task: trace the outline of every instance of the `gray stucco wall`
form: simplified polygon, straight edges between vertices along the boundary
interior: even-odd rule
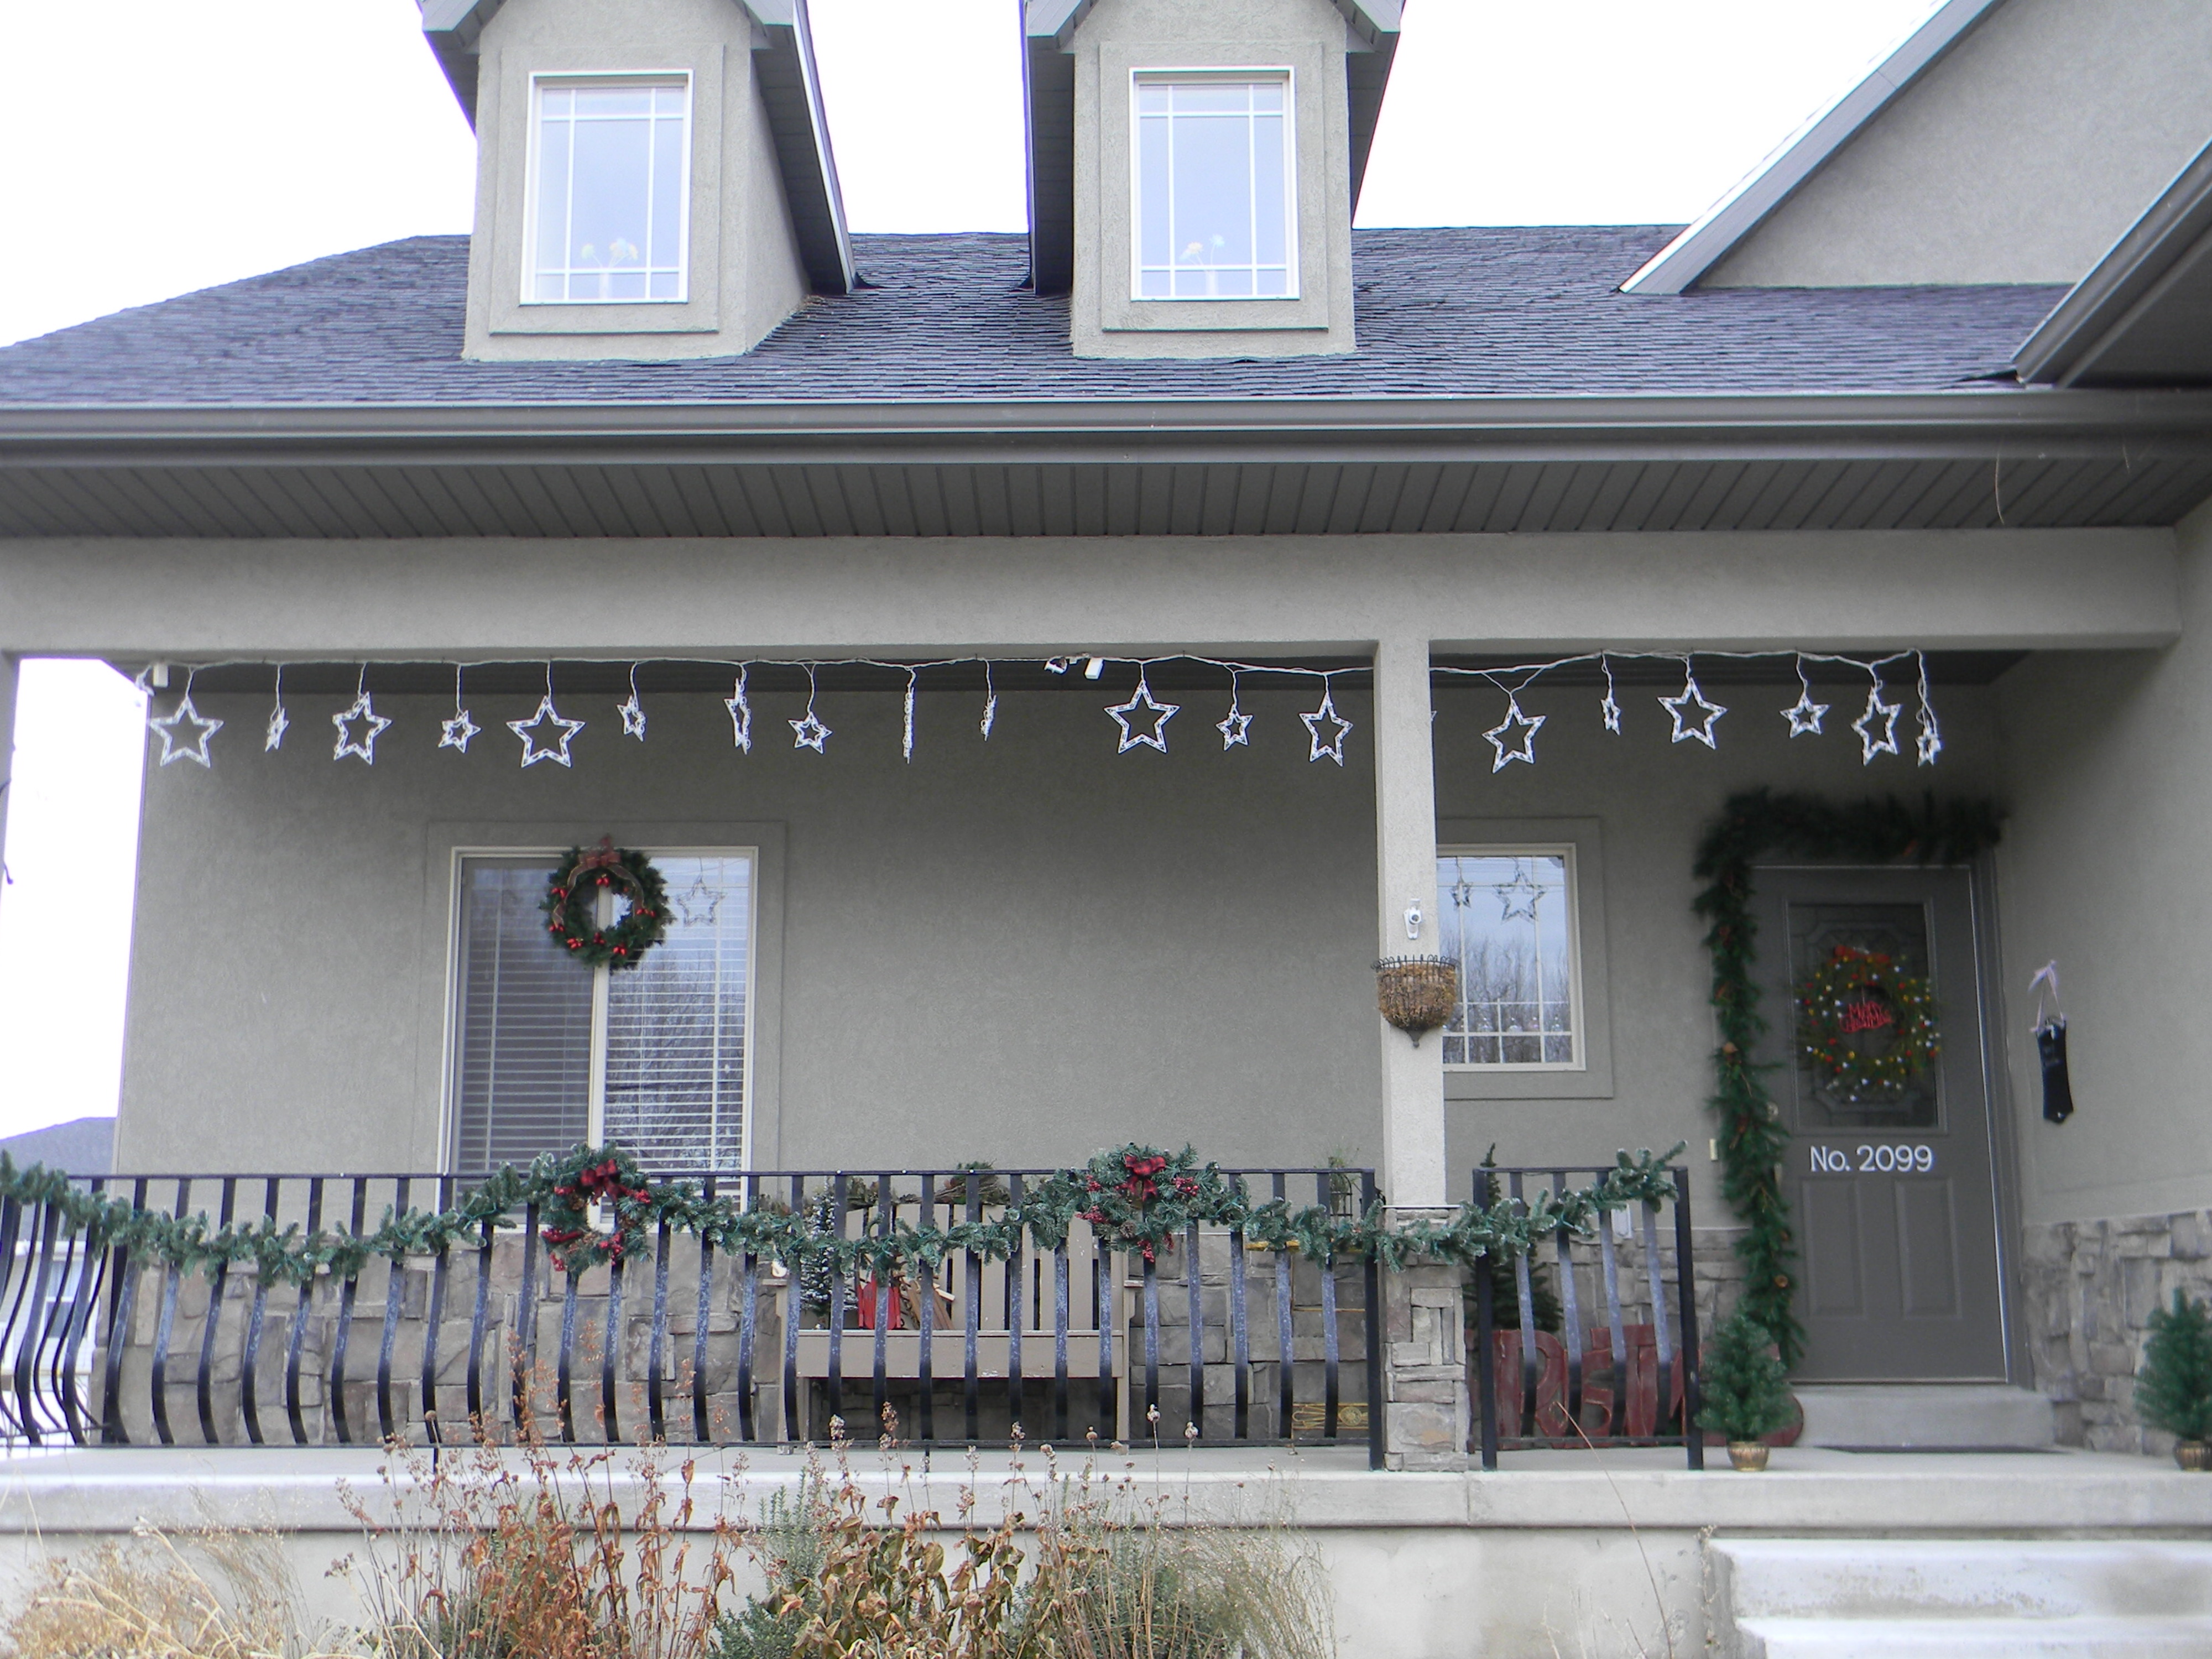
[[[1999,728],[2015,811],[2002,856],[2006,988],[2014,1002],[2010,1027],[2024,1037],[2033,1002],[2021,994],[2035,969],[2056,957],[2065,992],[2076,1116],[2063,1127],[2043,1123],[2032,1048],[2015,1042],[2025,1217],[2032,1224],[2159,1214],[2212,1206],[2212,1029],[2206,1015],[2203,965],[2212,930],[2212,517],[2202,509],[2181,527],[2183,639],[2163,653],[2063,654],[2029,659],[2000,681]]]
[[[2070,283],[2079,279],[2212,134],[2212,9],[2199,0],[2007,0],[1875,118],[1704,280],[1711,286],[1837,286],[2001,282]]]

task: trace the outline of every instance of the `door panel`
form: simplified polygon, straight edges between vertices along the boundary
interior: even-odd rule
[[[1965,870],[1771,869],[1757,872],[1762,1006],[1771,1028],[1762,1047],[1773,1099],[1792,1132],[1784,1185],[1796,1216],[1807,1355],[1796,1375],[1807,1381],[2003,1380],[2005,1357],[1990,1118],[1970,879]],[[1796,1052],[1794,989],[1838,944],[1885,951],[1907,973],[1930,978],[1936,996],[1941,1054],[1927,1072],[1899,1088],[1845,1097]]]

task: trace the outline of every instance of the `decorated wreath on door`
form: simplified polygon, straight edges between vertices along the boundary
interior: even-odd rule
[[[644,854],[614,847],[609,836],[591,848],[572,848],[550,878],[541,907],[547,918],[548,931],[569,954],[588,964],[621,968],[635,966],[647,951],[664,938],[667,925],[667,897],[663,878]],[[628,910],[617,920],[600,922],[599,899],[604,893],[628,902]]]
[[[1800,1050],[1826,1085],[1852,1102],[1866,1095],[1893,1093],[1929,1070],[1941,1052],[1936,1002],[1929,979],[1900,971],[1894,958],[1885,953],[1838,944],[1799,987],[1796,994]]]

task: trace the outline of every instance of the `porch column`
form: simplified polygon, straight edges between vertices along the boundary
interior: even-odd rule
[[[1433,953],[1437,948],[1435,804],[1428,639],[1409,635],[1379,641],[1375,658],[1374,704],[1378,893],[1378,957]],[[1418,1046],[1376,1014],[1381,1027],[1382,1137],[1380,1182],[1393,1207],[1431,1208],[1447,1204],[1450,1184],[1446,1161],[1441,1038],[1432,1035]],[[1410,936],[1407,912],[1419,903],[1419,931]]]

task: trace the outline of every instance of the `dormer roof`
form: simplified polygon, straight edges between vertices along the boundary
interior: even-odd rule
[[[1024,0],[1025,111],[1027,132],[1031,283],[1041,295],[1066,293],[1073,283],[1075,250],[1074,156],[1075,59],[1069,53],[1076,33],[1098,0]],[[1356,208],[1398,40],[1404,0],[1332,0],[1347,23],[1350,48],[1346,61],[1350,123],[1351,200]]]
[[[805,0],[729,0],[746,12],[754,25],[756,72],[775,141],[776,156],[800,255],[815,293],[836,295],[852,292],[856,277]],[[422,30],[472,129],[476,120],[479,43],[484,28],[507,0],[421,0]]]

